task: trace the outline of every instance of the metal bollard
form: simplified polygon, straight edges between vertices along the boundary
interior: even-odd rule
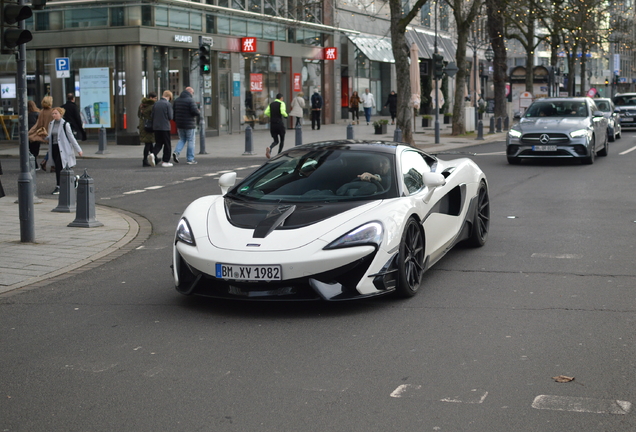
[[[205,136],[206,128],[205,118],[202,114],[200,117],[199,126],[199,143],[200,149],[199,154],[208,154],[206,150],[206,134]],[[201,110],[201,108],[200,103],[197,103],[199,110]]]
[[[477,135],[476,140],[484,140],[483,133],[483,122],[480,118],[478,121],[477,128]]]
[[[297,124],[295,127],[295,146],[299,146],[303,144],[302,139],[302,129],[300,124]]]
[[[498,117],[496,121],[496,131],[497,133],[501,133],[502,131],[502,118],[500,117]]]
[[[105,154],[109,153],[107,150],[107,141],[106,130],[104,126],[102,126],[99,131],[98,144],[98,150],[95,154]]]
[[[495,132],[495,120],[494,116],[492,116],[490,117],[489,134],[494,134]]]
[[[36,172],[37,162],[34,156],[30,153],[29,154],[29,165],[32,178],[33,200],[34,203],[42,203],[43,201],[39,198],[37,196],[37,189]]]
[[[67,166],[60,172],[60,191],[58,201],[58,206],[51,211],[53,212],[58,212],[69,213],[76,210],[76,178],[73,170]]]
[[[504,120],[504,131],[508,131],[509,129],[509,118],[507,115]]]
[[[402,133],[401,128],[400,130],[397,126],[394,132],[394,137],[393,141],[396,142],[402,142]]]
[[[253,148],[252,128],[248,125],[245,129],[245,150],[243,154],[244,155],[254,155]]]
[[[351,122],[349,124],[346,129],[346,139],[351,140],[355,139],[354,136],[354,129]]]
[[[87,170],[85,169],[84,174],[78,179],[77,196],[77,200],[78,202],[75,220],[68,225],[68,227],[80,227],[89,228],[103,226],[103,224],[95,219],[95,201],[93,179],[87,174]]]

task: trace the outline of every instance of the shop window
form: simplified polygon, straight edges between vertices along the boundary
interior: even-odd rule
[[[108,8],[97,8],[85,9],[81,9],[69,9],[64,11],[64,28],[90,27],[108,26]]]
[[[381,79],[381,66],[380,62],[370,62],[371,68],[371,78],[374,79]]]
[[[149,6],[145,5],[147,6],[142,6],[142,25],[145,26],[151,26],[153,25],[152,20],[152,6]]]
[[[230,20],[227,18],[217,17],[217,33],[220,34],[229,35],[230,33]]]
[[[110,26],[112,27],[121,26],[125,26],[124,7],[111,7],[110,10]]]
[[[169,9],[169,26],[174,28],[185,29],[190,29],[190,23],[189,21],[190,15],[188,11],[176,9]]]
[[[230,54],[221,52],[218,55],[218,61],[219,69],[230,69],[231,65],[230,60]]]
[[[157,6],[155,9],[155,25],[159,27],[167,27],[168,25],[168,9],[165,7]]]
[[[234,19],[232,20],[231,21],[231,35],[240,36],[247,36],[247,22],[243,20]]]
[[[214,15],[210,14],[206,14],[206,33],[215,33],[215,19]]]

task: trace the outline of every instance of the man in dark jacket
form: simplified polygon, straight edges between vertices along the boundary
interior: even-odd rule
[[[153,150],[155,139],[153,131],[145,129],[146,121],[152,122],[152,111],[154,104],[157,100],[157,94],[154,92],[149,92],[147,96],[143,98],[138,109],[139,125],[138,125],[140,140],[144,145],[143,156],[143,166],[150,166],[148,160],[148,156]]]
[[[320,130],[321,115],[321,111],[323,104],[323,99],[316,88],[315,91],[311,98],[312,112],[311,118],[312,124],[312,131],[317,127],[318,130]]]
[[[170,122],[173,118],[173,110],[170,102],[173,96],[171,91],[165,90],[162,95],[162,98],[153,105],[152,114],[152,120],[155,139],[155,144],[153,150],[148,156],[148,162],[151,166],[155,166],[159,151],[163,148],[162,161],[161,166],[166,167],[171,167],[174,165],[170,161],[171,155]]]
[[[174,163],[179,163],[179,156],[181,151],[187,142],[187,164],[197,164],[194,158],[195,140],[196,119],[200,116],[200,112],[193,98],[194,89],[188,86],[174,102],[174,116],[178,131],[179,139],[177,146],[172,155]]]
[[[283,94],[277,93],[275,101],[268,105],[264,112],[265,116],[270,117],[270,133],[274,140],[271,146],[266,148],[266,158],[270,158],[271,150],[279,144],[279,136],[280,138],[280,146],[278,152],[279,154],[282,150],[284,145],[284,140],[286,131],[283,118],[289,117],[286,111],[286,106],[283,100]]]
[[[63,118],[70,124],[73,131],[77,139],[84,141],[86,140],[86,133],[83,127],[83,123],[81,118],[79,109],[74,102],[75,98],[72,93],[67,93],[67,102],[61,106],[65,111]]]

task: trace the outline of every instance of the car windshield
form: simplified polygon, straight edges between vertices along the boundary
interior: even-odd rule
[[[552,101],[536,102],[531,105],[525,113],[524,117],[586,117],[589,115],[587,105],[584,101],[574,101],[566,100],[564,101]]]
[[[343,201],[391,198],[397,196],[394,167],[395,158],[393,154],[343,149],[314,149],[291,150],[271,160],[231,190],[227,196],[250,201],[267,202],[310,202]]]
[[[609,101],[596,101],[596,105],[599,110],[603,112],[612,112],[611,106]]]
[[[636,96],[634,95],[616,95],[613,100],[616,106],[635,106],[636,104]]]

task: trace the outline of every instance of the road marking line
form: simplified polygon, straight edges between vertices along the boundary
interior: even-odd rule
[[[533,253],[530,257],[537,258],[543,258],[564,259],[581,259],[583,255],[575,254],[564,254],[542,253]]]
[[[477,153],[476,156],[481,156],[498,155],[505,155],[506,153],[505,151],[501,151],[501,152],[482,153]]]
[[[398,398],[402,397],[402,396],[405,392],[411,388],[415,390],[421,389],[421,385],[405,384],[403,384],[399,386],[390,394],[391,397]]]
[[[149,190],[154,190],[163,188],[164,186],[160,185],[162,186],[153,186],[147,187],[144,189]]]
[[[134,191],[124,192],[122,193],[125,195],[132,194],[136,194],[145,192],[147,190],[132,190]]]
[[[444,398],[439,401],[445,402],[456,403],[479,404],[483,403],[487,396],[488,396],[488,392],[486,391],[476,389],[472,389],[470,393],[462,396],[457,396]]]
[[[184,181],[192,181],[197,180],[203,178],[201,177],[192,177],[184,179]]]
[[[620,153],[619,154],[619,155],[623,155],[631,152],[635,150],[636,150],[636,146],[633,147]]]
[[[532,404],[532,408],[539,409],[590,413],[607,414],[624,415],[630,412],[632,404],[627,401],[574,397],[550,395],[540,395],[535,398]]]

